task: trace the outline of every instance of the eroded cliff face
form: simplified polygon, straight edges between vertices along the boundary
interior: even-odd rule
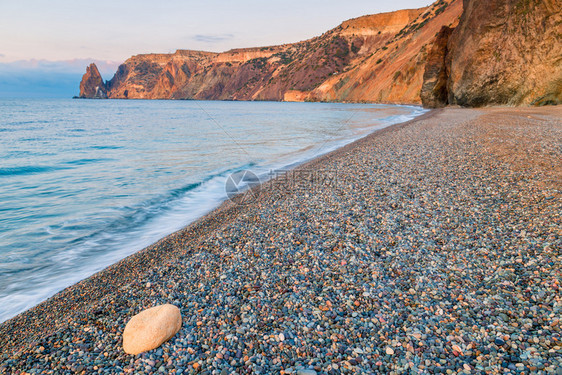
[[[395,33],[398,28],[394,28],[389,37],[370,54],[350,67],[348,71],[340,75],[331,77],[312,92],[311,97],[316,100],[392,103],[407,104],[422,104],[420,95],[428,54],[436,35],[443,26],[455,27],[462,12],[462,0],[447,1],[439,0],[429,7],[416,10],[409,11],[409,21]]]
[[[172,54],[153,54],[133,56],[120,66],[114,77],[104,85],[95,65],[91,65],[80,86],[82,97],[99,97],[106,94],[111,98],[320,101],[422,104],[432,108],[456,103],[462,106],[552,104],[562,103],[562,0],[449,0],[438,0],[430,7],[365,16],[350,20],[316,38],[297,43],[269,47],[240,49],[219,53],[179,50]]]
[[[465,106],[502,105],[529,105],[558,104],[562,103],[562,0],[464,0],[464,12],[458,26],[452,34],[448,44],[448,103]]]
[[[435,34],[444,25],[452,25],[457,21],[462,7],[461,0],[439,0],[431,7],[365,16],[350,20],[316,38],[297,43],[278,46],[234,50],[219,53],[179,50],[172,54],[153,54],[133,56],[120,66],[116,74],[106,85],[108,98],[173,99],[264,100],[313,101],[358,101],[371,102],[420,103],[420,93],[428,46]]]
[[[80,98],[107,98],[106,87],[96,65],[93,63],[88,66],[80,84]]]
[[[433,42],[432,46],[428,55],[425,70],[423,77],[423,83],[421,91],[421,100],[424,107],[434,108],[443,107],[448,104],[448,80],[449,74],[447,65],[448,43],[450,36],[454,29],[444,25]]]

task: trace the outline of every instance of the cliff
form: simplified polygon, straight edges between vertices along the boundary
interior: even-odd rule
[[[429,7],[371,15],[349,20],[318,37],[297,43],[257,48],[238,49],[220,53],[180,50],[172,54],[150,54],[133,56],[120,66],[112,79],[106,83],[108,98],[180,99],[327,101],[357,101],[410,103],[419,104],[426,54],[434,35],[442,26],[455,24],[463,8],[460,0],[441,0]],[[90,92],[81,91],[80,96],[90,97]]]
[[[375,102],[409,104],[422,104],[420,95],[423,82],[423,75],[426,68],[428,52],[432,47],[435,36],[443,26],[455,27],[462,12],[462,4],[460,0],[449,1],[439,0],[429,7],[417,10],[406,25],[387,39],[370,54],[339,76],[331,77],[312,92],[311,96],[316,100],[363,102]]]
[[[445,106],[448,102],[448,70],[447,66],[448,46],[449,39],[454,29],[444,25],[437,35],[434,41],[430,51],[427,57],[426,67],[423,77],[423,83],[421,91],[421,99],[422,103],[425,107],[436,108]]]
[[[349,20],[318,37],[297,43],[257,48],[238,49],[220,53],[180,50],[172,54],[150,54],[133,56],[120,66],[113,78],[103,86],[91,65],[81,84],[80,97],[94,97],[100,94],[92,87],[97,87],[110,98],[246,100],[369,102],[415,104],[437,107],[452,104],[475,106],[490,104],[545,104],[560,103],[562,87],[561,18],[560,0],[463,0],[438,0],[429,7],[365,16]]]
[[[458,27],[454,30],[448,43],[448,100],[450,104],[458,104],[464,106],[478,106],[496,104],[507,105],[562,104],[562,0],[464,0],[464,11]]]

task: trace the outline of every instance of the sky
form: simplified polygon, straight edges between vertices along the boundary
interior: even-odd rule
[[[23,85],[17,78],[27,79],[31,89],[40,72],[47,74],[56,82],[55,78],[64,76],[69,82],[78,74],[78,82],[88,63],[93,61],[97,63],[104,79],[110,79],[118,65],[132,55],[143,53],[166,53],[181,49],[204,50],[218,52],[235,48],[263,46],[301,41],[318,35],[338,25],[344,20],[364,15],[408,8],[417,8],[431,4],[432,0],[395,0],[391,1],[373,0],[254,0],[223,1],[215,0],[194,1],[190,0],[101,0],[93,1],[59,0],[0,0],[0,96],[6,96],[15,90],[14,85]]]

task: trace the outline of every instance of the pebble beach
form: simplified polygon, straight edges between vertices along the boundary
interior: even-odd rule
[[[250,195],[240,196],[182,230],[63,291],[35,307],[0,325],[0,374],[8,374],[382,374],[562,374],[562,106],[537,108],[436,109],[418,119],[381,130],[349,145],[277,176]],[[123,352],[122,332],[129,319],[140,311],[161,304],[173,304],[181,310],[182,327],[174,337],[159,348],[136,356]]]

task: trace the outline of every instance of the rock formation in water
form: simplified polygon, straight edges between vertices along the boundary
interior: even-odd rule
[[[104,85],[95,65],[91,65],[80,86],[80,97],[138,98],[143,99],[189,99],[364,102],[415,104],[437,107],[449,104],[472,106],[491,104],[548,104],[562,102],[561,0],[463,0],[438,0],[429,7],[365,16],[350,20],[316,38],[297,43],[258,48],[237,49],[221,53],[179,50],[172,54],[149,54],[133,56],[120,66],[113,78]]]
[[[96,65],[93,63],[88,66],[80,84],[80,98],[107,98],[107,90],[100,73]]]

